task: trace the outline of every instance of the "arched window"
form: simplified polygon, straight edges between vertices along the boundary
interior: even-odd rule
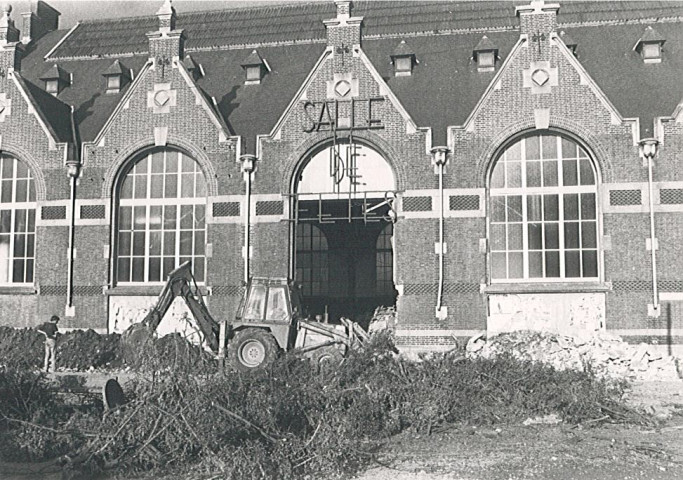
[[[206,186],[202,171],[196,161],[179,151],[166,148],[159,148],[146,153],[134,161],[120,184],[118,214],[116,279],[120,283],[163,282],[169,272],[187,260],[191,260],[195,278],[201,283],[205,279],[205,254],[206,232],[205,226]]]
[[[522,138],[505,149],[493,167],[490,180],[489,236],[492,281],[499,281],[596,280],[599,275],[597,200],[597,182],[593,163],[584,149],[575,142],[563,136],[545,134]]]
[[[33,284],[35,256],[35,221],[36,205],[34,180],[30,170],[24,163],[13,157],[2,154],[0,158],[0,284]]]
[[[328,279],[329,275],[328,260],[328,244],[327,239],[323,231],[318,227],[309,223],[299,223],[297,226],[297,237],[296,242],[297,254],[297,278],[301,285],[302,289],[302,295],[307,296],[315,296],[326,295],[328,292]]]
[[[378,236],[376,244],[376,290],[378,295],[388,295],[394,293],[393,274],[393,257],[391,240],[393,232],[393,224],[387,224],[381,231]]]

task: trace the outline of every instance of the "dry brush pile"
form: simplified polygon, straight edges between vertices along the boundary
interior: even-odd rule
[[[587,372],[565,371],[504,356],[493,359],[469,359],[457,353],[433,356],[413,363],[394,355],[390,337],[378,334],[366,348],[352,352],[338,367],[318,371],[297,352],[289,352],[267,370],[248,375],[219,371],[202,355],[183,354],[183,347],[172,349],[175,363],[171,367],[152,364],[159,357],[152,350],[146,365],[148,373],[126,387],[127,405],[104,416],[97,406],[66,409],[50,418],[39,415],[48,400],[33,392],[34,407],[31,411],[13,410],[17,418],[5,418],[0,428],[7,439],[23,439],[12,443],[17,452],[34,459],[52,455],[70,454],[69,467],[92,475],[94,471],[111,469],[126,476],[143,472],[191,472],[197,479],[219,474],[223,478],[345,478],[369,462],[377,448],[390,436],[407,429],[426,434],[450,424],[485,425],[521,422],[528,417],[555,414],[571,424],[597,420],[646,421],[618,403],[623,385],[598,378]],[[17,397],[6,384],[0,396]],[[11,377],[9,370],[0,379]]]

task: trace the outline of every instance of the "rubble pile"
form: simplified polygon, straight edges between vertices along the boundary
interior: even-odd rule
[[[683,365],[676,357],[659,354],[646,344],[634,345],[627,344],[618,336],[598,331],[593,337],[575,338],[548,333],[531,331],[521,331],[500,334],[486,338],[485,332],[470,338],[465,349],[469,358],[493,358],[503,354],[509,354],[518,359],[538,362],[552,366],[558,370],[591,371],[597,375],[603,377],[645,380],[677,380],[682,378],[680,370]]]
[[[6,326],[0,326],[0,366],[10,364],[8,363],[20,364],[31,367],[37,367],[42,366],[44,355],[44,336],[33,329],[26,328],[18,329]]]
[[[58,337],[56,354],[58,367],[78,371],[84,371],[90,369],[104,369],[120,368],[123,363],[123,357],[121,353],[120,338],[119,334],[101,335],[90,329],[83,331],[72,331]]]

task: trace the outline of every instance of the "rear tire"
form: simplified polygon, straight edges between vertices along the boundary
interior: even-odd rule
[[[238,331],[235,335],[228,343],[227,353],[230,364],[239,371],[246,372],[250,372],[265,367],[273,362],[277,358],[278,350],[278,345],[270,332],[261,329],[253,328]]]

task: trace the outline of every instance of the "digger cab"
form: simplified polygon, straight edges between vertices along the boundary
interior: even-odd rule
[[[277,342],[280,348],[287,350],[292,346],[296,332],[297,322],[301,314],[301,304],[298,289],[285,278],[263,277],[253,277],[247,284],[245,293],[241,300],[237,311],[235,320],[231,326],[234,331],[246,328],[260,328],[269,330]]]

